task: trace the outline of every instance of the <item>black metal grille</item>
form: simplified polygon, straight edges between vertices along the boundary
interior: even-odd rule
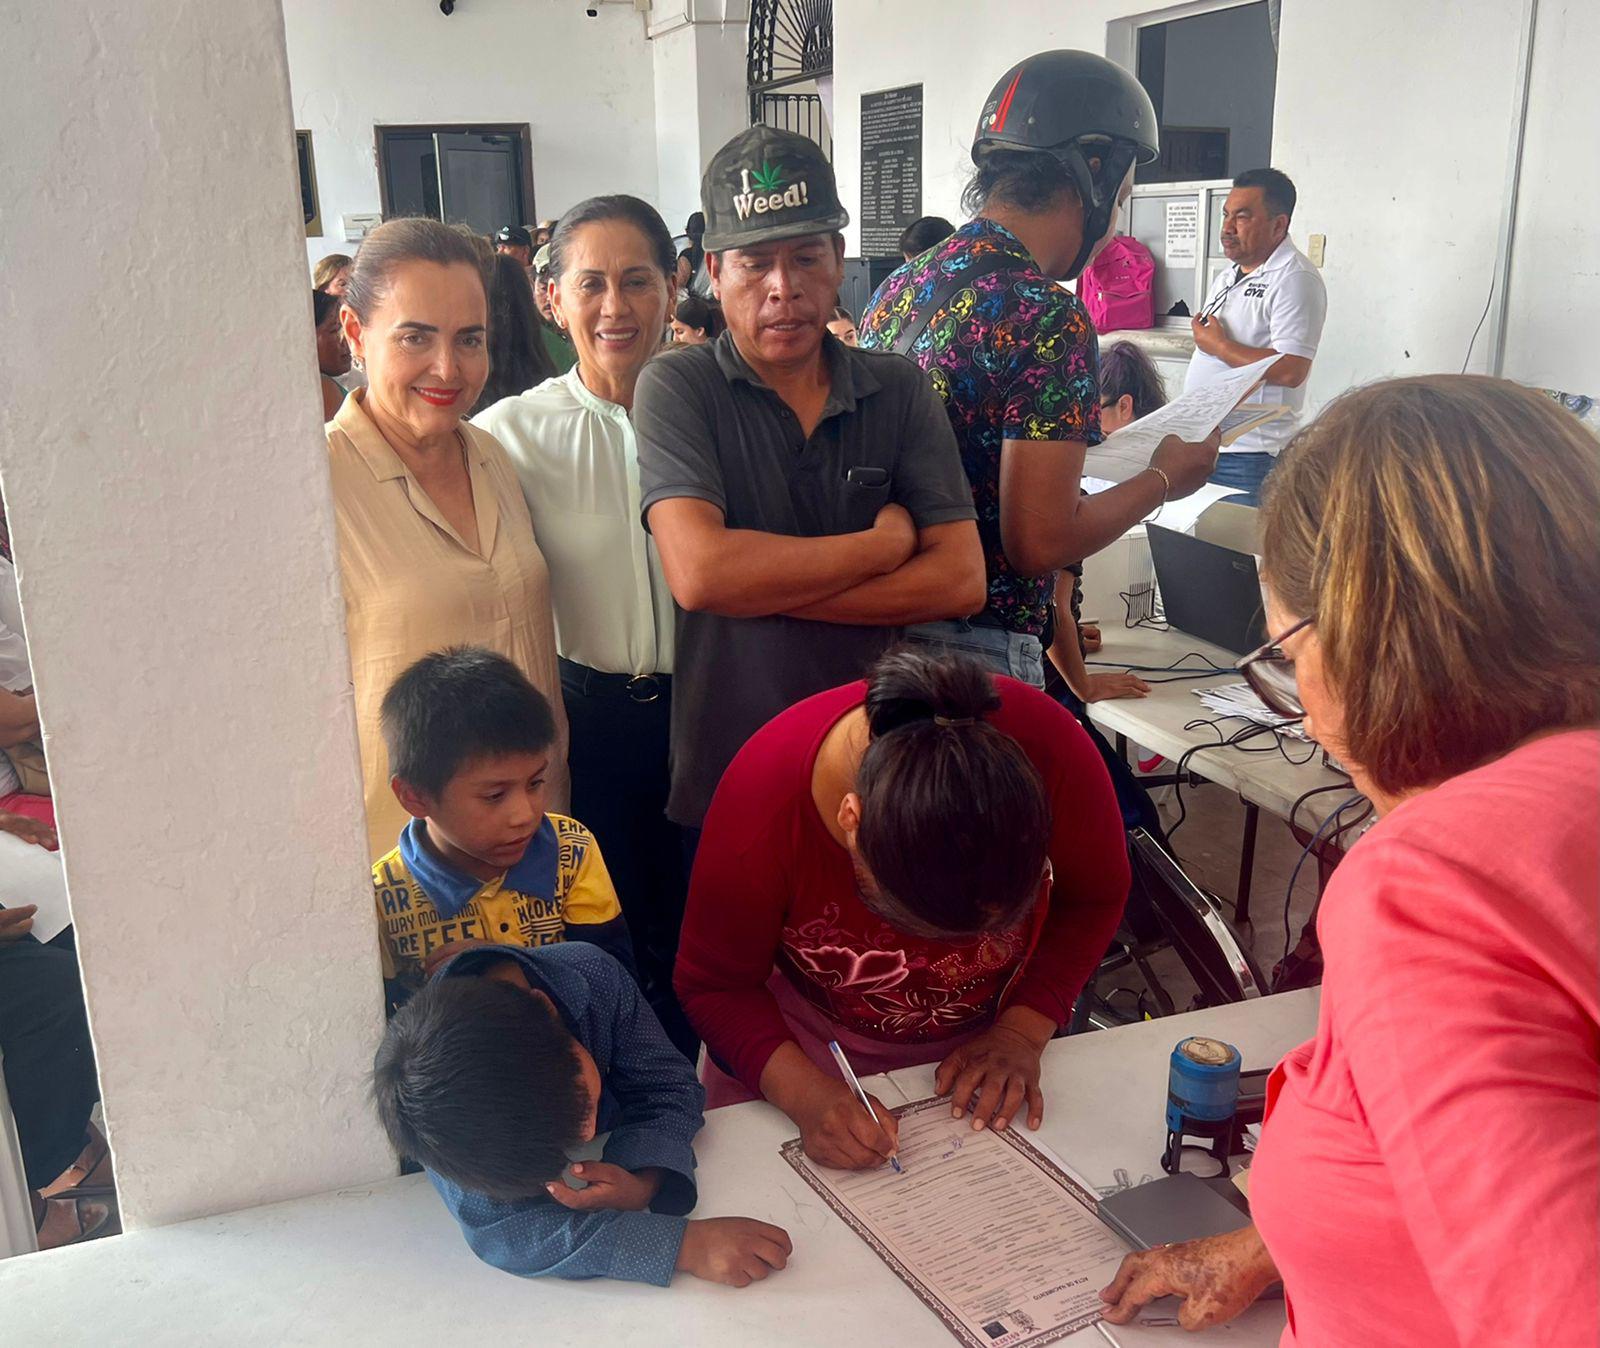
[[[832,139],[825,122],[822,101],[818,95],[806,93],[780,93],[753,91],[754,113],[754,124],[761,124],[803,135],[821,145],[831,161]]]
[[[753,0],[750,11],[747,72],[752,125],[763,121],[761,93],[831,74],[833,49],[832,0]]]

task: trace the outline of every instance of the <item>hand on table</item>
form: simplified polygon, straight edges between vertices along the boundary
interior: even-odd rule
[[[52,850],[58,846],[57,831],[39,820],[0,809],[0,830],[10,833],[28,843]]]
[[[16,907],[0,908],[0,945],[22,940],[31,930],[37,905],[23,905]]]
[[[740,1287],[765,1279],[772,1271],[783,1269],[792,1250],[790,1238],[783,1229],[750,1218],[724,1217],[688,1221],[676,1267],[704,1280]]]
[[[1083,701],[1089,703],[1110,699],[1133,698],[1142,698],[1148,695],[1151,685],[1133,673],[1122,672],[1118,673],[1095,673],[1089,675]]]
[[[1184,1298],[1178,1312],[1179,1325],[1188,1330],[1207,1328],[1232,1320],[1254,1303],[1279,1275],[1254,1225],[1239,1231],[1130,1254],[1123,1261],[1112,1283],[1099,1294],[1109,1306],[1103,1317],[1113,1324],[1131,1323],[1145,1304],[1162,1296],[1174,1295]]]
[[[880,1166],[898,1151],[898,1121],[881,1101],[868,1094],[880,1122],[875,1123],[854,1093],[842,1080],[821,1079],[809,1093],[804,1104],[793,1117],[800,1129],[804,1153],[812,1160],[832,1168],[858,1170]]]
[[[545,1186],[556,1203],[575,1211],[613,1210],[618,1211],[642,1211],[648,1208],[661,1187],[661,1172],[652,1168],[631,1172],[621,1167],[601,1161],[586,1161],[573,1164],[570,1169],[573,1174],[586,1182],[586,1187],[579,1189],[570,1186],[564,1178]]]
[[[952,1117],[960,1117],[971,1107],[974,1130],[989,1126],[997,1130],[1005,1129],[1025,1100],[1029,1129],[1039,1129],[1045,1108],[1039,1083],[1042,1051],[1056,1028],[1044,1015],[1023,1008],[1010,1008],[987,1031],[952,1051],[939,1065],[935,1079],[936,1094],[952,1096]]]
[[[1101,629],[1097,623],[1084,623],[1079,625],[1079,634],[1083,649],[1088,653],[1094,653],[1099,651],[1103,644],[1103,639]]]

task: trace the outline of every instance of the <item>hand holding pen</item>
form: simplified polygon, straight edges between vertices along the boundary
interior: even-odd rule
[[[886,1158],[897,1174],[903,1171],[897,1156],[898,1140],[898,1121],[885,1109],[875,1106],[873,1099],[867,1095],[838,1041],[830,1041],[829,1048],[846,1083],[875,1128],[888,1138],[891,1145],[889,1150],[879,1153]]]

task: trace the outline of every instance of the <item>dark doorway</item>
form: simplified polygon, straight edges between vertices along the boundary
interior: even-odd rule
[[[381,201],[384,217],[426,216],[450,223],[462,223],[483,234],[491,234],[506,224],[530,225],[535,219],[531,143],[528,124],[483,126],[381,126],[376,129]]]
[[[1246,170],[1266,166],[1270,163],[1277,57],[1266,0],[1255,1],[1183,19],[1144,25],[1138,29],[1137,75],[1152,99],[1160,125],[1161,155],[1157,161],[1137,168],[1137,183],[1200,181],[1233,177]]]

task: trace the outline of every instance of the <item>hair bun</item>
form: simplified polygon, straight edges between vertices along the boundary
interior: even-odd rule
[[[925,722],[941,728],[959,728],[974,725],[1001,705],[990,673],[973,659],[925,646],[900,646],[881,657],[869,674],[866,707],[871,735],[876,738],[908,725]]]

